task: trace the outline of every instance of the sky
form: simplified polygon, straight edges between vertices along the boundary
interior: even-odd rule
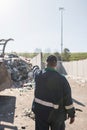
[[[0,39],[6,39],[13,38],[14,40],[15,41],[10,41],[7,43],[5,51],[8,52],[33,52],[37,49],[39,49],[46,52],[48,51],[53,52],[55,51],[60,53],[61,51],[61,13],[59,10],[60,6],[64,8],[63,15],[63,49],[67,48],[72,52],[87,52],[87,0],[0,0]]]

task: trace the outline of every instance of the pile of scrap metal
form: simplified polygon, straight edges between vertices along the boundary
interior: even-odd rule
[[[27,60],[23,58],[21,58],[18,56],[16,55],[10,54],[6,56],[5,55],[4,62],[6,67],[11,76],[11,78],[13,82],[13,83],[15,86],[16,87],[23,87],[28,86],[32,87],[33,78],[32,65],[31,63],[27,62]]]
[[[0,39],[0,91],[2,91],[2,90],[7,88],[13,86],[17,87],[28,86],[32,87],[33,82],[33,78],[32,65],[29,60],[28,60],[25,58],[20,57],[15,54],[11,54],[5,55],[5,51],[6,45],[9,41],[13,41],[15,39],[10,38],[8,39]]]

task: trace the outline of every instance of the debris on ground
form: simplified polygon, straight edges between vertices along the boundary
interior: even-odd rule
[[[29,110],[25,110],[24,114],[25,112],[25,116],[27,116],[34,120],[35,120],[35,115],[32,110],[33,109],[27,109]]]
[[[0,65],[2,66],[2,70],[1,69],[0,72],[0,76],[3,76],[4,76],[4,77],[0,82],[2,81],[3,83],[4,78],[9,76],[5,75],[8,74],[11,79],[12,83],[12,86],[17,87],[27,87],[27,85],[30,89],[34,87],[34,82],[32,68],[32,63],[31,65],[30,60],[26,60],[26,58],[21,58],[23,57],[19,58],[21,57],[14,55],[10,54],[6,56],[5,56],[2,63]],[[4,74],[5,69],[7,72],[7,73],[5,72]],[[1,70],[2,72],[2,75],[1,74]],[[3,65],[4,63],[4,67]]]

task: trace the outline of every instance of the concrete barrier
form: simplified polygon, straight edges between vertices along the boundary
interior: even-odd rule
[[[41,70],[42,66],[42,53],[39,53],[38,55],[31,59],[31,62],[33,66],[38,65],[40,68]]]
[[[75,61],[67,62],[63,62],[62,64],[64,68],[67,73],[67,75],[71,75],[71,76],[83,78],[87,79],[87,59],[83,60]]]

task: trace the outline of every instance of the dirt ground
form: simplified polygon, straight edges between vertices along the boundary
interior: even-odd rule
[[[0,92],[0,130],[24,130],[22,129],[30,130],[34,130],[34,120],[31,119],[28,114],[29,110],[30,110],[33,98],[34,89],[31,89],[27,87],[23,87],[25,88],[15,88],[5,89],[5,90]],[[82,83],[75,82],[77,81],[68,77],[68,82],[69,80],[72,90],[72,94],[74,102],[74,105],[77,110],[78,108],[78,111],[76,111],[76,117],[75,122],[71,125],[69,124],[69,120],[66,121],[66,130],[87,130],[87,83],[85,82],[80,82]]]

